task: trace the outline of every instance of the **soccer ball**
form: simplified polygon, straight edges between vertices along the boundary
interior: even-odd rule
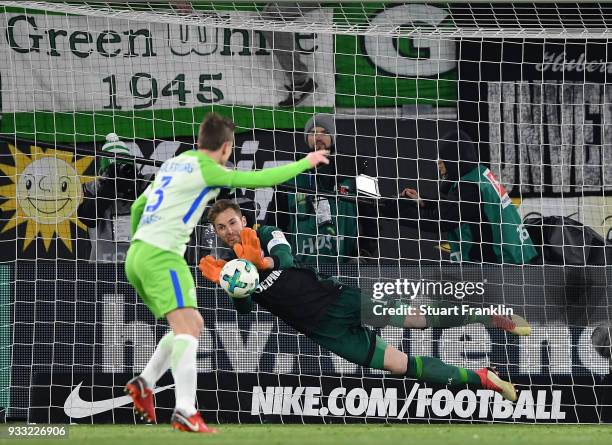
[[[220,273],[220,286],[233,298],[244,298],[251,294],[259,285],[259,275],[256,267],[250,261],[243,259],[234,259],[225,264]]]

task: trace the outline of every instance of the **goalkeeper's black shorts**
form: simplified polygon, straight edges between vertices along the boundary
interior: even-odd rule
[[[387,346],[385,342],[371,329],[362,325],[361,314],[361,293],[359,289],[347,286],[328,308],[321,318],[313,332],[309,333],[308,337],[323,347],[353,363],[372,368],[383,369],[384,359],[384,352]]]

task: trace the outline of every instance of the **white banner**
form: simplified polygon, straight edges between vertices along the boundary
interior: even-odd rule
[[[260,106],[273,106],[286,97],[285,85],[289,84],[289,77],[272,54],[262,33],[235,29],[223,29],[159,23],[148,23],[93,17],[11,13],[3,14],[0,53],[4,62],[0,70],[2,78],[2,107],[4,112],[129,110],[137,109],[165,109],[204,106],[214,104]],[[317,85],[316,106],[333,106],[335,98],[333,40],[332,35],[295,34],[296,45],[302,50],[300,57],[312,74]],[[333,9],[318,9],[298,19],[307,22],[317,16],[317,21],[332,22]],[[311,106],[314,99],[310,97],[300,105]]]

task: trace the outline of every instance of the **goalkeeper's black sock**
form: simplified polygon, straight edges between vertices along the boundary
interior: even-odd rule
[[[478,323],[482,324],[487,327],[491,327],[491,315],[484,315],[462,314],[462,306],[450,303],[440,302],[436,303],[430,304],[428,306],[434,309],[434,315],[426,314],[426,327],[446,328],[462,326],[469,324]],[[440,315],[438,310],[443,311]]]
[[[408,356],[408,367],[405,376],[418,379],[428,383],[454,385],[462,385],[467,384],[481,387],[481,381],[479,376],[473,371],[447,364],[437,358],[425,356]]]

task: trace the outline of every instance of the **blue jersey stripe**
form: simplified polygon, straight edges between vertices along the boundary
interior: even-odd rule
[[[178,276],[175,270],[170,270],[170,274],[172,282],[174,288],[175,296],[177,303],[177,307],[179,308],[183,308],[184,304],[182,292],[179,281]]]
[[[205,187],[201,192],[195,200],[182,220],[184,224],[186,224],[200,205],[205,196],[208,192],[212,190],[212,188],[210,187]]]

